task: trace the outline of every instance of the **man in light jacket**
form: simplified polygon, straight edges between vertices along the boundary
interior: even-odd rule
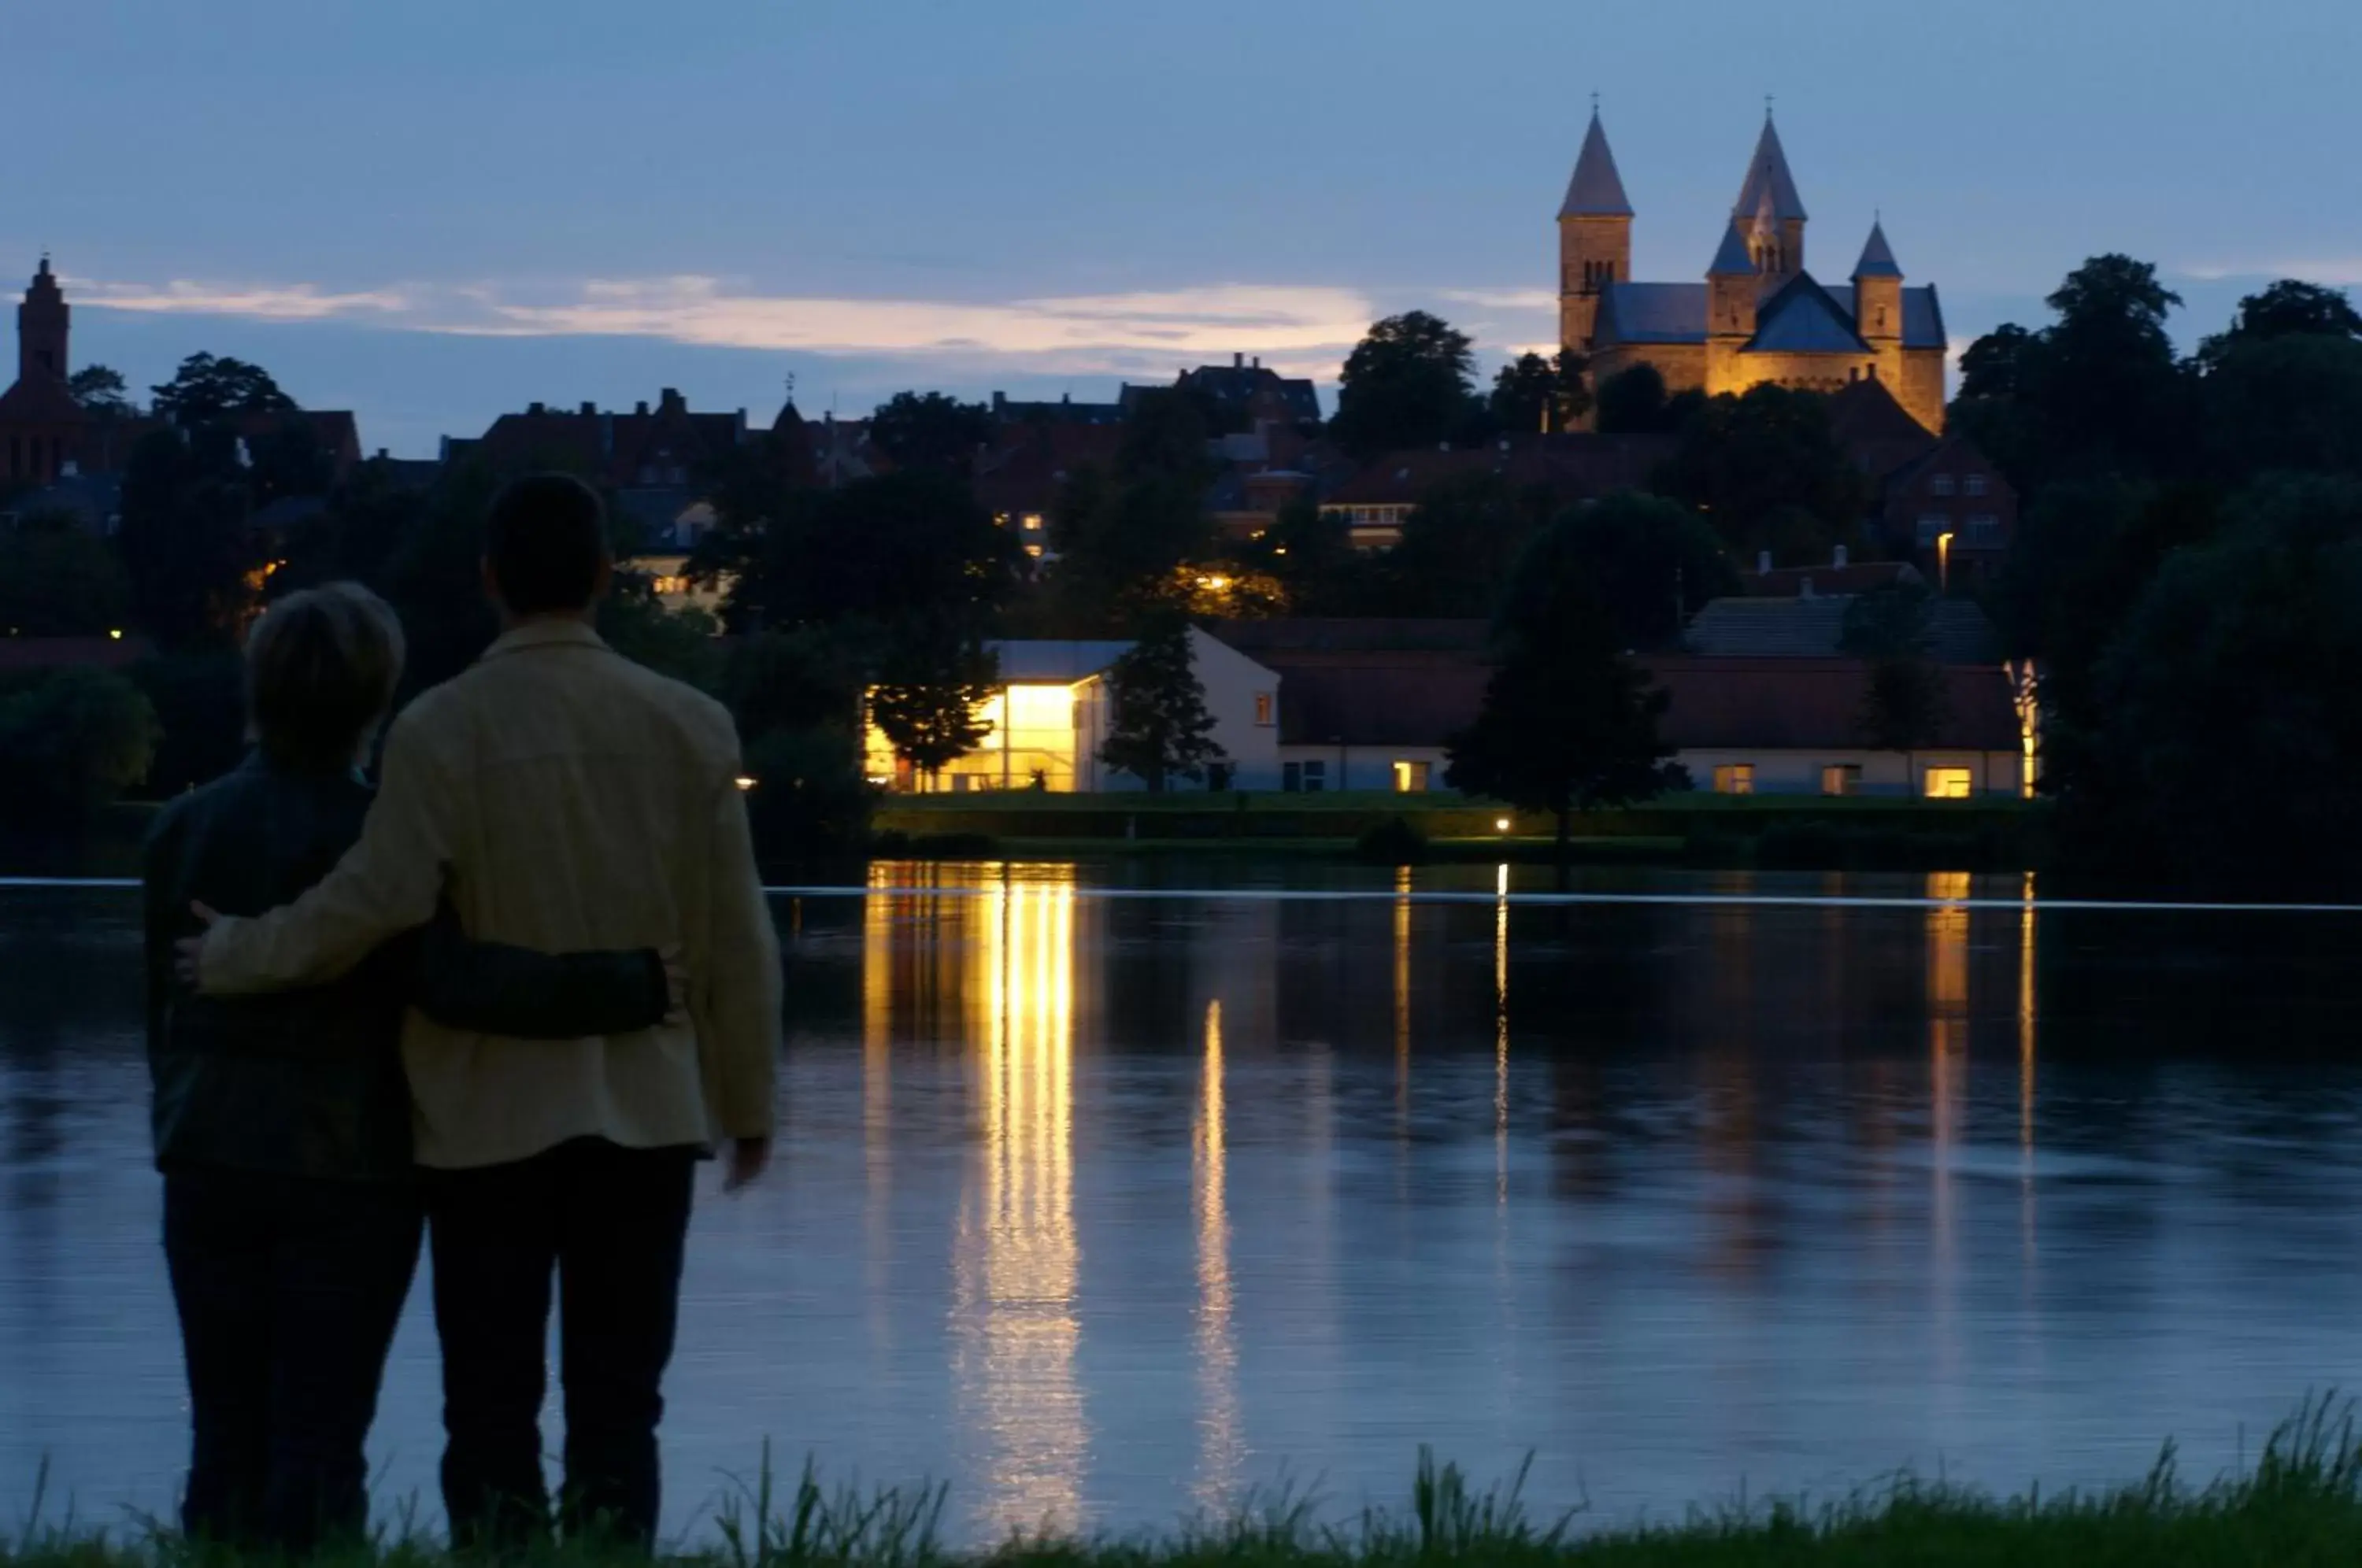
[[[250,920],[218,919],[193,947],[199,990],[229,995],[314,984],[343,973],[392,935],[426,922],[447,896],[469,936],[552,953],[650,947],[677,954],[687,981],[686,1015],[634,1033],[533,1042],[452,1029],[410,1010],[402,1040],[425,1188],[445,1386],[444,1494],[456,1541],[520,1542],[547,1526],[538,1427],[554,1276],[562,1302],[566,1514],[568,1524],[648,1543],[658,1520],[660,1384],[673,1344],[694,1162],[719,1146],[732,1189],[758,1176],[769,1158],[781,1002],[778,941],[754,866],[733,719],[712,700],[621,657],[601,641],[590,621],[612,572],[600,498],[578,480],[547,474],[516,480],[494,501],[488,520],[483,571],[504,630],[473,668],[412,702],[388,732],[380,791],[359,842],[324,879],[292,903]]]

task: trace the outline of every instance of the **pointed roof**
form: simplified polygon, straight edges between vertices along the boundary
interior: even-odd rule
[[[1848,311],[1807,273],[1798,273],[1760,306],[1755,335],[1745,347],[1744,352],[1859,354],[1871,351]]]
[[[1758,271],[1739,219],[1735,215],[1727,227],[1726,234],[1708,271],[1708,277],[1753,274]]]
[[[1873,226],[1852,275],[1855,279],[1870,277],[1903,277],[1903,272],[1894,257],[1882,229],[1882,221],[1874,221]]]
[[[1769,115],[1749,163],[1748,174],[1733,210],[1735,216],[1752,216],[1767,198],[1777,219],[1804,221],[1807,216],[1795,185],[1775,126]]]
[[[1559,216],[1632,216],[1634,212],[1628,202],[1598,113],[1595,107]]]

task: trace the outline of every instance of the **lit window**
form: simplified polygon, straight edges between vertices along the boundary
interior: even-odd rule
[[[1424,793],[1429,790],[1430,764],[1425,761],[1397,760],[1393,765],[1395,790],[1398,793]]]
[[[1998,516],[1990,513],[1972,514],[1967,519],[1966,533],[1968,544],[1973,547],[1997,547],[2001,542],[2001,530]]]
[[[1973,473],[1963,477],[1964,494],[1972,498],[1987,495],[1988,486],[1988,477],[1981,473]]]
[[[1257,726],[1269,727],[1275,723],[1275,703],[1274,694],[1266,692],[1259,692],[1254,695],[1254,722]]]
[[[1933,477],[1930,488],[1931,494],[1941,497],[1949,497],[1955,493],[1955,477],[1948,473],[1940,473]]]
[[[1044,553],[1043,547],[1037,542],[1026,542],[1023,547],[1025,552],[1030,558],[1040,558]]]
[[[1858,795],[1860,789],[1861,768],[1859,765],[1827,765],[1822,770],[1822,793],[1827,796],[1848,797]]]
[[[1718,794],[1732,795],[1752,795],[1755,791],[1755,769],[1752,764],[1718,765],[1714,770],[1714,791]]]
[[[1951,520],[1948,513],[1929,513],[1921,514],[1916,523],[1916,538],[1921,547],[1933,547],[1945,533],[1951,531]]]
[[[1952,767],[1931,767],[1926,769],[1924,777],[1924,791],[1926,798],[1933,800],[1968,800],[1973,792],[1973,776],[1971,768]]]
[[[1024,532],[1040,532],[1043,525],[1043,517],[1038,513],[1025,513],[1022,518],[1021,525]]]

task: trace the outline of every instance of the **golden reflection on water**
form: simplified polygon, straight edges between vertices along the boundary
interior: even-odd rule
[[[1959,1344],[1950,1331],[1957,1260],[1957,1223],[1953,1188],[1953,1165],[1964,1098],[1968,1011],[1970,911],[1960,903],[1970,895],[1970,878],[1967,873],[1930,873],[1927,882],[1927,992],[1930,1041],[1932,1222],[1939,1345],[1948,1366],[1956,1357]]]
[[[2037,1009],[2036,875],[2028,870],[2024,877],[2020,925],[2017,1019],[2019,1069],[2019,1116],[2022,1250],[2030,1264],[2036,1242],[2035,1164],[2036,1140],[2035,1128]]]
[[[1208,1003],[1199,1105],[1194,1141],[1193,1182],[1197,1223],[1198,1302],[1195,1334],[1200,1393],[1198,1477],[1195,1490],[1199,1506],[1211,1513],[1224,1510],[1237,1503],[1242,1482],[1243,1447],[1237,1378],[1238,1353],[1233,1329],[1233,1296],[1230,1255],[1231,1229],[1226,1193],[1227,1155],[1221,1003],[1217,999]]]
[[[1407,1146],[1409,1125],[1411,1004],[1410,999],[1410,952],[1413,873],[1410,867],[1397,867],[1395,890],[1396,894],[1393,912],[1393,999],[1398,1135]]]
[[[1498,867],[1495,926],[1496,1079],[1494,1103],[1496,1163],[1496,1206],[1506,1208],[1507,1192],[1509,1025],[1507,1005],[1509,912],[1507,865]]]
[[[941,900],[934,919],[961,929],[967,959],[962,985],[980,1142],[979,1165],[964,1194],[954,1249],[954,1372],[987,1522],[998,1531],[1078,1523],[1088,1437],[1076,1365],[1079,1254],[1074,1215],[1074,1099],[1072,1072],[1076,903],[1070,867],[1023,879],[988,867],[977,878],[989,889],[980,896]]]

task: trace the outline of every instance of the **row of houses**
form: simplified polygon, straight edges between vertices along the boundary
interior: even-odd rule
[[[1943,719],[1924,746],[1904,753],[1871,745],[1864,723],[1871,667],[1838,650],[1844,597],[1794,596],[1716,602],[1699,616],[1685,649],[1639,661],[1670,700],[1660,732],[1699,789],[1723,793],[1979,799],[2030,794],[2039,733],[2026,670],[1992,657],[1989,630],[1970,605],[1940,617],[1931,649],[1944,686]],[[1384,791],[1418,793],[1444,788],[1451,740],[1476,719],[1489,675],[1485,623],[1472,621],[1278,619],[1211,623],[1190,630],[1194,663],[1224,758],[1199,788],[1282,792]],[[960,792],[1017,789],[1100,793],[1142,787],[1097,760],[1109,726],[1109,671],[1131,645],[1120,642],[1009,642],[998,644],[1001,686],[979,712],[990,730],[983,744],[931,778],[915,776],[873,728],[866,748],[873,779],[900,789]]]

